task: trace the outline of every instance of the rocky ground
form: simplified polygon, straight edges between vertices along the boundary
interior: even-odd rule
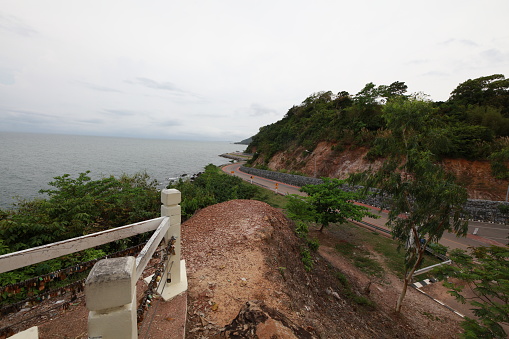
[[[189,286],[187,304],[186,338],[280,338],[455,338],[460,331],[459,324],[461,318],[413,289],[408,290],[402,314],[396,314],[393,310],[401,285],[400,280],[387,273],[383,279],[374,280],[362,273],[334,250],[335,240],[331,233],[315,233],[321,244],[318,252],[312,252],[313,270],[306,271],[301,260],[301,252],[307,246],[293,234],[292,223],[278,210],[258,201],[234,200],[203,209],[182,225],[182,254],[186,260]],[[43,319],[34,319],[33,324],[37,324],[42,338],[87,338],[86,331],[87,311],[81,298],[68,309],[47,313]],[[156,319],[143,325],[139,338],[175,338],[177,332],[171,328],[179,323],[168,304],[156,299],[146,319]],[[347,277],[351,288],[348,294],[338,276],[339,272]],[[185,298],[179,298],[175,304],[185,302]]]

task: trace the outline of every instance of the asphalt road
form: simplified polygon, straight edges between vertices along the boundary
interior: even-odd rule
[[[482,222],[469,221],[468,232],[467,237],[457,237],[449,232],[444,235],[439,243],[452,249],[457,248],[467,249],[469,247],[473,247],[494,245],[503,246],[508,243],[509,231],[509,225],[505,225]],[[244,180],[266,188],[283,195],[290,194],[295,194],[304,195],[304,193],[300,192],[298,187],[286,184],[272,180],[245,173],[240,171],[240,167],[244,164],[241,162],[224,166],[223,169],[226,173],[240,177]],[[385,224],[387,220],[387,214],[375,207],[367,206],[374,210],[374,214],[380,215],[380,219],[366,218],[363,219],[364,222],[382,228],[386,229]]]

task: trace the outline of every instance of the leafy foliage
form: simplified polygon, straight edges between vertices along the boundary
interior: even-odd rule
[[[509,79],[505,79],[504,75],[500,74],[495,74],[490,76],[486,76],[474,79],[470,79],[460,84],[451,94],[449,101],[464,105],[475,105],[496,107],[501,108],[504,115],[509,113]]]
[[[341,187],[346,181],[337,179],[322,178],[324,183],[316,185],[306,185],[299,190],[309,195],[303,197],[295,195],[291,196],[287,209],[288,213],[291,218],[299,220],[312,221],[321,225],[320,232],[331,223],[342,223],[350,219],[360,221],[365,216],[377,217],[369,212],[366,207],[354,204],[354,200],[359,196],[356,193],[345,191]]]
[[[182,214],[183,218],[189,218],[198,210],[211,205],[235,199],[251,199],[256,197],[258,191],[255,187],[244,182],[238,177],[226,175],[221,172],[219,168],[211,164],[205,167],[205,172],[190,180],[184,180],[180,179],[177,183],[168,185],[168,188],[175,188],[182,192],[182,200],[181,204]]]
[[[16,251],[84,235],[156,217],[158,216],[160,203],[159,193],[156,187],[156,182],[150,180],[147,174],[141,173],[133,176],[109,177],[91,181],[88,171],[74,178],[67,174],[55,178],[49,185],[55,188],[40,191],[48,195],[47,199],[37,199],[30,201],[20,201],[17,205],[17,209],[5,212],[0,222],[0,236],[3,240],[3,244],[8,247],[10,251]]]
[[[406,93],[407,87],[404,82],[397,81],[389,85],[376,85],[370,82],[356,94],[352,95],[345,91],[335,94],[330,91],[313,93],[299,105],[291,107],[282,120],[261,128],[248,147],[247,152],[256,152],[251,162],[263,166],[267,164],[273,155],[278,152],[296,149],[314,149],[319,142],[326,141],[333,143],[340,152],[350,147],[367,147],[371,149],[367,157],[371,160],[385,156],[379,144],[387,133],[392,133],[392,129],[387,126],[383,116],[384,107],[391,102],[410,97]],[[468,80],[458,85],[446,102],[428,102],[433,109],[425,123],[434,123],[433,133],[430,133],[428,148],[439,159],[446,157],[461,158],[472,160],[486,160],[494,152],[499,150],[496,146],[497,138],[509,136],[509,80],[499,73],[494,75]],[[423,102],[424,94],[416,94]],[[297,168],[298,164],[293,162],[293,168]]]
[[[290,108],[283,119],[273,124],[262,127],[246,150],[250,152],[258,152],[251,161],[255,161],[263,153],[265,164],[277,152],[296,146],[301,146],[307,149],[313,149],[319,141],[325,140],[332,141],[341,141],[347,144],[363,144],[371,138],[366,136],[383,127],[383,122],[380,116],[381,112],[381,101],[402,95],[406,90],[406,85],[402,82],[396,82],[388,86],[377,86],[370,83],[354,97],[344,90],[334,95],[331,91],[314,93],[304,100],[301,105]]]
[[[468,224],[460,219],[462,207],[467,197],[466,190],[455,182],[455,178],[436,163],[436,157],[429,149],[429,144],[434,142],[433,137],[440,126],[434,119],[434,108],[431,102],[420,100],[415,97],[390,101],[385,105],[383,114],[387,127],[393,133],[386,135],[385,146],[386,158],[380,169],[353,175],[350,181],[364,183],[366,191],[371,187],[377,188],[379,194],[387,196],[386,203],[389,212],[387,225],[392,229],[392,235],[406,249],[404,286],[396,307],[399,313],[406,290],[415,270],[421,265],[427,244],[437,243],[445,231],[452,232],[458,235],[465,235]]]
[[[434,271],[435,276],[442,280],[448,280],[448,278],[456,278],[460,282],[456,283],[446,281],[443,285],[451,289],[449,293],[463,303],[469,302],[474,307],[473,312],[478,319],[466,318],[462,325],[465,332],[461,335],[465,338],[506,338],[507,334],[501,325],[509,326],[509,247],[490,246],[492,247],[479,247],[471,249],[471,254],[459,249],[454,250],[449,254],[455,265],[443,265]],[[474,297],[468,297],[465,291],[473,291]]]
[[[53,188],[40,191],[47,194],[48,198],[41,198],[30,201],[24,200],[20,201],[14,210],[0,211],[0,253],[3,254],[39,246],[136,222],[157,217],[160,212],[160,196],[156,182],[151,180],[146,173],[139,173],[132,176],[123,175],[119,178],[109,177],[91,181],[88,171],[74,178],[67,174],[54,178],[55,180],[49,183]],[[143,240],[143,234],[95,249],[91,249],[0,275],[0,284],[8,284],[23,280],[33,276],[49,273],[70,265],[102,256],[106,253],[118,251]]]

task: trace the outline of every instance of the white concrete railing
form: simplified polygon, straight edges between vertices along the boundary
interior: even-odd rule
[[[157,218],[124,226],[75,238],[69,239],[62,241],[32,248],[7,254],[0,256],[0,273],[6,272],[59,257],[91,248],[111,242],[147,232],[155,230],[164,218]]]
[[[181,248],[180,243],[180,235],[181,212],[180,208],[181,194],[178,190],[167,189],[162,191],[161,196],[162,207],[161,212],[163,219],[155,232],[137,257],[128,257],[100,260],[92,269],[85,283],[86,304],[89,310],[88,327],[88,334],[89,338],[107,339],[112,338],[137,338],[137,320],[136,283],[153,254],[163,238],[167,244],[172,238],[176,239],[174,246],[174,252],[171,258],[164,266],[161,282],[156,291],[163,292],[162,297],[167,300],[187,290],[187,280],[185,272],[185,262],[180,259]]]
[[[156,230],[136,259],[135,257],[128,257],[102,260],[96,263],[89,275],[85,284],[86,301],[89,311],[89,338],[137,338],[135,287],[138,279],[163,238],[167,242],[174,237],[174,253],[164,266],[163,278],[157,290],[166,301],[187,290],[187,280],[184,260],[180,259],[181,248],[180,239],[181,208],[180,210],[181,193],[174,189],[166,189],[161,192],[161,217],[88,235],[0,256],[0,273],[6,272],[48,260],[147,232]]]

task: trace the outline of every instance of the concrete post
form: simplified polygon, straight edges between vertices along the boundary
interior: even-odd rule
[[[185,265],[185,261],[181,259],[181,207],[179,204],[181,201],[181,192],[175,189],[164,189],[161,193],[161,216],[166,216],[170,217],[170,226],[164,240],[169,241],[173,236],[176,240],[174,246],[175,254],[169,257],[169,261],[166,266],[166,269],[163,276],[163,282],[159,287],[158,292],[166,301],[187,290],[187,278]]]
[[[134,257],[121,257],[119,258],[105,259],[96,263],[92,269],[85,283],[86,305],[89,311],[88,324],[88,338],[115,339],[119,338],[134,339],[138,337],[137,328],[136,280],[135,279],[136,261]]]

